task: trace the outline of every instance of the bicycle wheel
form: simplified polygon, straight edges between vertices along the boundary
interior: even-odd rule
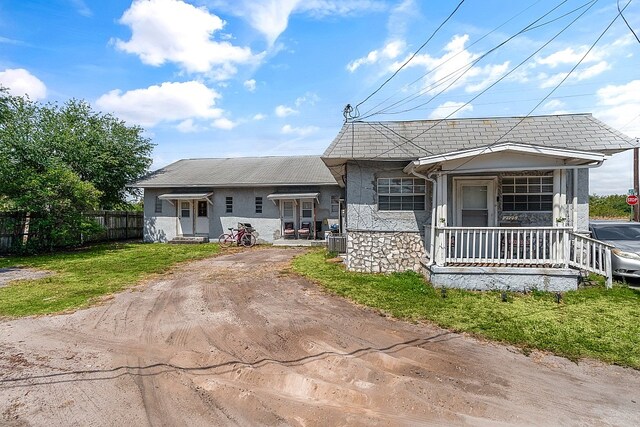
[[[246,247],[251,247],[255,245],[256,243],[256,238],[253,234],[249,233],[246,233],[241,237],[240,244]]]
[[[234,237],[230,234],[226,233],[224,233],[219,236],[218,241],[220,245],[224,247],[228,247],[232,245],[235,241]]]

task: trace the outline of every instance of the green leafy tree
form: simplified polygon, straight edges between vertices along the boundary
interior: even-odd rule
[[[609,195],[605,196],[589,195],[590,215],[593,218],[623,218],[628,219],[630,216],[630,208],[626,201],[626,195]]]
[[[83,217],[82,212],[100,207],[107,209],[119,208],[127,205],[128,190],[125,185],[146,173],[151,162],[150,155],[152,144],[143,135],[140,127],[127,127],[124,122],[112,116],[93,112],[85,101],[71,100],[61,107],[56,104],[41,105],[22,97],[12,96],[0,88],[0,211],[26,214],[31,218],[30,233],[38,237],[29,244],[36,250],[79,243],[79,236],[94,228],[94,224]]]

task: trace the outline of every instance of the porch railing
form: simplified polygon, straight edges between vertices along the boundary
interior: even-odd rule
[[[438,265],[447,266],[463,265],[488,266],[573,267],[607,276],[607,285],[611,286],[611,247],[605,243],[575,233],[569,227],[436,227],[436,241],[433,261]],[[426,238],[429,233],[425,232],[425,243],[429,244]]]
[[[571,246],[569,256],[569,266],[603,275],[607,278],[607,287],[611,287],[612,283],[611,251],[614,246],[589,237],[572,233]]]

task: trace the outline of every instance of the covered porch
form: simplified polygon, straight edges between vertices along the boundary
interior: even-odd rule
[[[435,286],[481,289],[541,290],[560,291],[576,288],[581,270],[603,274],[611,285],[611,254],[609,245],[588,237],[588,169],[599,166],[605,158],[604,154],[535,146],[515,143],[503,143],[487,147],[422,158],[408,165],[404,171],[432,182],[432,221],[424,229],[425,254],[424,265],[427,276]]]
[[[321,228],[321,223],[317,224],[317,216],[316,210],[319,203],[320,192],[311,192],[307,193],[283,193],[271,194],[266,197],[278,206],[280,215],[280,238],[275,241],[285,240],[289,241],[294,240],[316,240],[320,237],[319,232]]]
[[[202,192],[200,193],[166,193],[158,196],[158,200],[165,200],[175,207],[175,218],[176,236],[181,237],[190,237],[209,238],[210,228],[210,222],[209,218],[212,204],[211,200],[212,192]]]

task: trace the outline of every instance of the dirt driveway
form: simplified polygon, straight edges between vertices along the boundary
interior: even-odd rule
[[[589,363],[574,364],[559,358],[537,355],[527,357],[503,346],[481,342],[429,326],[399,322],[322,292],[316,285],[286,273],[289,260],[301,250],[269,248],[248,251],[187,264],[156,281],[120,295],[98,307],[71,314],[0,322],[0,425],[120,426],[169,425],[293,425],[297,426],[462,424],[483,425],[636,425],[640,416],[640,371]]]

